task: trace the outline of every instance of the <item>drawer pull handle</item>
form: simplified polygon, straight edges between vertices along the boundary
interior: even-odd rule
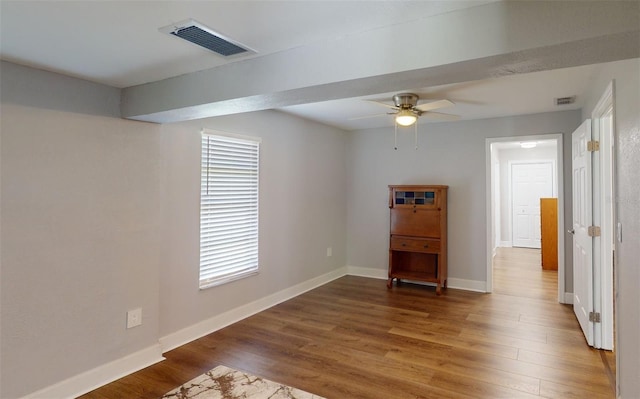
[[[406,243],[404,243],[400,244],[404,247],[406,246]]]
[[[429,246],[430,245],[426,244],[425,243],[424,248],[428,248]]]

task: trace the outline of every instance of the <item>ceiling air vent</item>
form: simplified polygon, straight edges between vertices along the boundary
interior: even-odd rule
[[[555,104],[558,106],[563,105],[573,104],[575,102],[576,96],[571,96],[569,97],[556,98],[555,100]]]
[[[202,24],[192,19],[188,19],[159,29],[160,31],[183,39],[221,55],[227,57],[238,55],[245,55],[255,53],[255,51],[228,38],[214,31]]]

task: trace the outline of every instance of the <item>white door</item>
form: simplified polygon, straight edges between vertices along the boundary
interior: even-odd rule
[[[588,229],[592,224],[592,163],[591,154],[587,149],[587,144],[591,139],[591,120],[587,119],[572,135],[572,186],[573,220],[572,230],[573,236],[573,271],[574,299],[573,303],[574,311],[589,345],[593,346],[594,327],[589,318],[589,313],[593,307],[593,239],[588,233]]]
[[[536,162],[534,163],[515,163],[511,165],[512,209],[512,233],[513,247],[541,248],[540,221],[540,198],[553,197],[553,162]]]

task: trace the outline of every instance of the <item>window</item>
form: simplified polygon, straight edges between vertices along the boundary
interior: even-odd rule
[[[221,284],[256,273],[258,269],[258,198],[259,176],[259,139],[221,134],[202,131],[200,231],[200,288],[202,289]]]

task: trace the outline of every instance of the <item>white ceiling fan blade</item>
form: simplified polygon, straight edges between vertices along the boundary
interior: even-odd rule
[[[372,118],[377,117],[390,115],[386,113],[384,114],[377,114],[362,116],[350,118],[347,120],[358,120]]]
[[[420,111],[428,111],[432,110],[451,106],[455,105],[454,103],[450,101],[445,99],[446,100],[440,100],[418,105],[414,108]]]
[[[396,110],[400,109],[394,105],[389,104],[373,100],[365,100],[365,101],[379,105]]]
[[[430,119],[444,121],[455,121],[460,119],[460,116],[456,115],[440,113],[436,112],[427,112],[423,114],[422,113],[421,117],[425,117]]]

